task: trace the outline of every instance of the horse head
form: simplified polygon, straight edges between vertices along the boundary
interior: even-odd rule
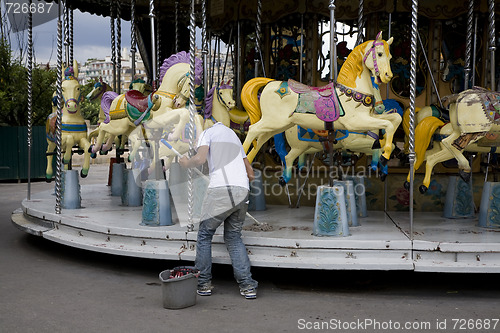
[[[228,110],[226,111],[228,111],[234,108],[236,104],[233,97],[233,87],[227,84],[222,84],[216,89],[217,95],[217,99],[220,104]]]
[[[65,78],[62,83],[62,93],[65,104],[64,106],[70,114],[75,114],[79,109],[79,104],[82,98],[81,93],[80,85],[78,81],[78,66],[76,60],[74,60],[73,67],[67,67],[63,66],[62,70]]]
[[[375,77],[377,84],[384,83],[389,83],[393,76],[390,65],[390,60],[392,56],[389,50],[389,46],[393,43],[393,37],[386,41],[382,40],[382,32],[379,32],[375,40],[367,42],[363,59],[365,65],[372,73],[373,77]]]
[[[174,108],[179,108],[184,107],[189,99],[190,95],[190,88],[189,71],[179,78],[177,85],[178,91],[173,100],[173,104]]]
[[[109,85],[106,84],[108,83],[103,82],[102,77],[100,77],[99,80],[94,85],[93,89],[87,94],[85,98],[90,102],[94,101],[94,100],[100,96],[109,89]]]

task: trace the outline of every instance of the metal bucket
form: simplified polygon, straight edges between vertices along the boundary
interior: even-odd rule
[[[162,285],[163,307],[167,309],[180,309],[192,306],[196,304],[197,287],[198,281],[199,271],[191,266],[182,266],[169,270],[162,271],[159,275]]]

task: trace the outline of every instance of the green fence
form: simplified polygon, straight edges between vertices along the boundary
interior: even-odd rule
[[[0,180],[24,180],[28,178],[28,144],[27,127],[0,127],[0,140],[3,144],[4,149],[0,154]],[[47,144],[45,130],[45,126],[34,126],[32,129],[31,167],[31,179],[45,178],[46,161],[46,157],[45,153],[47,148]]]

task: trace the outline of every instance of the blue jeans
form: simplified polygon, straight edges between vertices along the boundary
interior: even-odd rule
[[[231,261],[235,278],[241,290],[258,287],[257,281],[253,280],[250,271],[250,263],[246,248],[241,238],[241,232],[248,206],[248,201],[249,193],[247,189],[241,187],[227,186],[229,187],[208,188],[202,207],[202,214],[197,237],[197,242],[195,266],[200,272],[198,283],[199,286],[210,285],[212,276],[211,270],[212,266],[212,255],[211,251],[213,235],[219,226],[224,222],[224,241],[230,256]]]

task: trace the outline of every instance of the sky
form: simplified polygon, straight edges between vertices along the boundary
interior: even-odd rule
[[[74,10],[73,50],[75,59],[79,62],[84,62],[90,58],[103,58],[111,55],[111,47],[110,18],[93,15]],[[33,35],[34,51],[37,63],[55,63],[57,59],[57,19],[44,23],[33,28]],[[121,46],[130,50],[130,22],[121,20]],[[26,34],[26,31],[22,32],[14,33],[11,37],[15,57],[17,52],[16,38],[15,34]],[[25,35],[24,40],[28,40]]]

